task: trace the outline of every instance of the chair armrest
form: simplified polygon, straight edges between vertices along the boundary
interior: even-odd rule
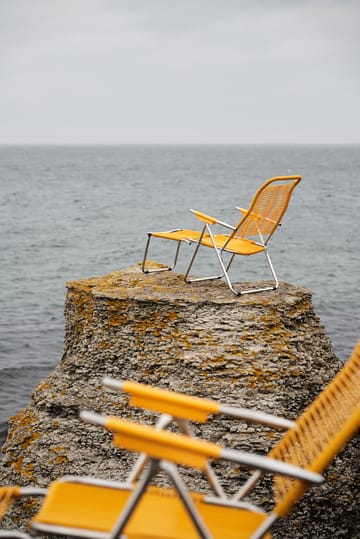
[[[114,433],[113,444],[118,447],[141,453],[145,453],[151,458],[173,462],[179,465],[196,468],[205,471],[209,459],[218,459],[221,451],[221,447],[214,443],[208,442],[182,434],[173,433],[166,430],[159,430],[154,427],[133,422],[119,418],[115,416],[103,416],[92,412],[82,411],[79,416],[84,421],[101,426]]]
[[[116,380],[106,377],[103,380],[103,385],[108,388],[123,392],[129,395],[131,404],[138,407],[151,410],[156,412],[169,414],[172,416],[199,422],[206,422],[208,418],[209,414],[219,414],[219,405],[217,402],[167,390],[161,389],[145,384],[120,380]]]
[[[324,478],[321,474],[281,461],[261,455],[257,455],[245,452],[222,448],[221,456],[220,458],[248,466],[250,468],[258,469],[266,472],[283,475],[302,480],[310,483],[317,484],[324,482]]]
[[[242,419],[253,423],[271,427],[285,430],[296,427],[296,422],[289,420],[285,418],[262,412],[256,410],[238,407],[233,407],[225,405],[220,404],[220,408],[219,413],[225,415],[239,419]]]
[[[220,414],[276,428],[284,429],[293,428],[295,423],[286,419],[254,410],[244,408],[228,406],[211,400],[192,396],[172,391],[156,388],[149,385],[126,381],[119,380],[115,380],[106,376],[103,380],[103,385],[108,388],[128,394],[132,405],[165,414],[169,414],[174,417],[200,422],[206,422],[210,414],[218,415]]]
[[[217,224],[231,230],[235,230],[236,227],[233,226],[225,222],[221,221],[216,218],[202,212],[196,210],[190,209],[190,210],[197,218],[206,223],[212,225]]]
[[[217,444],[167,431],[159,431],[153,427],[131,422],[112,416],[103,416],[90,412],[82,411],[79,416],[85,421],[103,426],[108,430],[114,432],[114,444],[133,451],[146,452],[151,458],[162,459],[186,466],[198,468],[204,470],[209,459],[231,461],[252,468],[259,469],[263,471],[287,476],[313,483],[321,483],[325,479],[321,475],[281,461],[270,458],[241,451],[226,449]]]

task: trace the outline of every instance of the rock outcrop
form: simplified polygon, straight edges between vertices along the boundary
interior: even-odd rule
[[[94,475],[102,478],[123,479],[135,456],[111,446],[111,435],[98,428],[84,424],[79,419],[79,410],[85,409],[111,413],[152,422],[154,416],[129,407],[125,397],[103,390],[100,379],[105,375],[120,379],[129,379],[242,406],[251,407],[293,419],[308,405],[341,367],[322,325],[314,311],[309,290],[282,283],[277,291],[236,297],[220,281],[185,284],[182,275],[167,272],[143,276],[138,266],[106,275],[68,283],[65,310],[65,333],[63,358],[53,372],[34,391],[27,407],[10,419],[8,436],[0,463],[0,484],[34,484],[43,486],[62,474]],[[275,527],[274,538],[360,537],[360,520],[357,507],[359,444],[355,439],[338,458],[327,474],[328,483],[307,493],[290,517]],[[268,429],[218,418],[207,425],[197,428],[204,436],[236,448],[265,453],[281,434]],[[37,502],[28,500],[9,514],[23,528]],[[224,484],[235,491],[242,474],[225,468],[222,472]],[[266,504],[269,481],[255,493],[256,501]],[[204,486],[201,478],[188,476],[194,486]],[[6,527],[10,521],[5,519],[0,526]]]

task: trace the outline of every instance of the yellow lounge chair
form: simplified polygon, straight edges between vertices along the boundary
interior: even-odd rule
[[[134,423],[111,416],[106,417],[90,412],[82,412],[81,417],[86,421],[103,426],[114,433],[114,445],[136,451],[146,451],[150,458],[149,463],[138,483],[120,483],[68,476],[53,482],[50,486],[40,510],[31,522],[31,535],[45,534],[106,539],[124,536],[128,539],[152,539],[169,538],[178,539],[243,538],[251,536],[267,517],[262,510],[250,504],[209,497],[201,493],[192,493],[188,491],[177,469],[177,464],[202,470],[209,459],[232,461],[239,465],[258,468],[265,472],[288,475],[306,482],[320,483],[324,480],[319,474],[266,457],[222,448],[218,445],[186,436]],[[173,489],[149,485],[159,472],[165,473],[173,484]],[[42,490],[37,493],[32,489],[21,488],[19,495],[45,494]],[[0,537],[10,537],[4,532],[0,532]]]
[[[183,434],[178,434],[132,423],[111,416],[105,417],[87,411],[81,414],[85,421],[102,425],[114,433],[114,444],[134,451],[145,451],[149,458],[149,465],[144,469],[138,482],[119,483],[82,478],[64,478],[51,484],[47,492],[43,505],[31,524],[32,534],[61,534],[69,536],[108,539],[120,536],[122,532],[129,539],[191,539],[195,538],[250,539],[271,538],[270,528],[277,519],[286,515],[311,484],[322,483],[322,472],[360,426],[360,341],[345,366],[299,418],[266,457],[223,448],[218,445]],[[188,492],[177,469],[177,465],[193,467],[205,471],[209,460],[224,459],[256,470],[252,476],[231,500],[220,495],[211,497],[200,493]],[[226,409],[216,403],[156,390],[140,385],[140,391],[133,385],[127,387],[130,394],[141,393],[140,399],[133,403],[163,412],[178,420],[186,419],[206,421],[208,414],[225,413]],[[274,473],[274,508],[269,514],[242,500],[263,473]],[[21,495],[34,495],[34,489],[3,487],[0,497],[6,505]],[[149,485],[159,471],[165,472],[173,484],[173,489]],[[20,537],[24,539],[30,536],[19,532],[0,531],[0,537]],[[255,413],[255,421],[262,419],[259,414]],[[44,489],[39,489],[38,495],[44,495]],[[287,426],[280,421],[279,426]]]
[[[197,244],[185,273],[185,282],[189,283],[206,280],[219,279],[224,277],[231,291],[237,295],[275,289],[280,285],[267,249],[268,242],[280,224],[281,220],[287,209],[293,190],[301,180],[301,175],[275,177],[268,180],[258,189],[248,209],[237,208],[244,214],[236,226],[231,225],[198,211],[191,210],[198,219],[202,221],[203,227],[201,231],[185,229],[177,229],[164,232],[149,232],[142,264],[142,272],[147,273],[170,270],[174,269],[178,258],[181,242]],[[264,253],[273,278],[274,284],[270,286],[245,290],[235,290],[229,276],[229,270],[236,255],[250,256],[260,253]],[[152,237],[176,241],[177,247],[174,260],[172,265],[159,268],[149,268],[146,264],[150,243]],[[190,278],[189,274],[201,245],[213,249],[221,268],[221,274],[209,277]],[[211,228],[216,225],[226,229],[226,233],[215,234]],[[227,263],[224,262],[224,253],[228,253],[230,257]]]
[[[154,411],[162,414],[157,424],[157,428],[165,428],[174,421],[183,433],[193,437],[190,422],[206,422],[210,415],[223,415],[279,429],[289,429],[282,439],[271,451],[268,455],[282,459],[286,457],[287,461],[300,466],[312,465],[314,460],[315,470],[321,472],[340,448],[350,428],[350,436],[360,425],[360,340],[353,351],[351,357],[334,379],[332,383],[324,389],[318,397],[296,422],[257,411],[225,405],[215,401],[191,396],[132,382],[114,380],[107,377],[103,379],[104,387],[129,394],[131,405]],[[217,477],[208,463],[204,471],[215,493],[220,496],[226,496]],[[251,489],[262,475],[256,471],[246,484],[232,497],[241,500]],[[138,478],[147,460],[146,454],[141,454],[128,479],[133,481]],[[291,499],[291,483],[284,488],[289,490]],[[323,468],[319,467],[322,459],[326,461]],[[288,448],[293,446],[293,454]]]

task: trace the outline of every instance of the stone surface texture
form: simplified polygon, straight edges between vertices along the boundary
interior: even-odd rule
[[[79,411],[84,409],[114,414],[151,423],[155,420],[153,414],[130,407],[126,397],[103,389],[101,379],[105,375],[118,379],[128,379],[222,401],[229,404],[254,408],[295,419],[330,380],[341,367],[323,327],[313,308],[310,290],[284,283],[275,291],[235,297],[221,281],[185,284],[182,275],[171,272],[143,275],[138,266],[106,275],[68,283],[65,307],[65,332],[63,357],[53,372],[35,388],[28,405],[9,421],[9,431],[0,462],[0,484],[43,485],[64,474],[88,475],[123,480],[136,456],[112,446],[110,433],[79,421]],[[360,538],[360,521],[358,509],[359,481],[359,438],[347,446],[326,473],[327,483],[307,493],[290,516],[274,527],[274,538]],[[265,454],[282,434],[272,429],[219,417],[204,425],[194,427],[197,433],[230,447]],[[36,500],[28,499],[15,505],[0,527],[8,527],[13,520],[22,530],[37,506]],[[236,490],[246,471],[218,466],[223,482],[229,492]],[[267,477],[254,493],[252,500],[267,508],[271,507],[271,480]],[[183,470],[186,480],[192,488],[207,488],[202,477]]]

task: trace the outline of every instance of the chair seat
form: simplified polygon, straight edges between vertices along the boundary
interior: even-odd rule
[[[256,254],[265,250],[265,247],[258,244],[251,240],[244,238],[235,238],[230,240],[226,247],[225,251],[242,255],[251,255]],[[219,234],[214,236],[214,240],[218,249],[222,249],[224,245],[229,239],[229,235],[223,235]],[[201,242],[202,245],[213,248],[213,244],[209,236],[204,236]]]
[[[190,241],[191,239],[196,240],[200,239],[201,232],[193,230],[187,229],[181,229],[179,230],[170,231],[164,232],[152,232],[151,235],[155,237],[172,240],[181,241]]]
[[[71,528],[75,529],[73,535],[85,536],[84,529],[92,532],[109,533],[115,524],[124,505],[130,495],[130,491],[78,483],[57,482],[52,484],[41,508],[32,523],[34,529],[46,532],[46,525],[50,526],[55,533],[53,526]],[[199,539],[198,534],[186,511],[182,502],[173,490],[156,487],[150,487],[141,499],[125,530],[126,538],[134,539]],[[192,498],[198,510],[209,529],[214,539],[247,539],[266,518],[265,514],[259,513],[237,508],[223,507],[205,502],[203,494],[191,493]],[[270,539],[272,535],[268,533],[265,539]]]

